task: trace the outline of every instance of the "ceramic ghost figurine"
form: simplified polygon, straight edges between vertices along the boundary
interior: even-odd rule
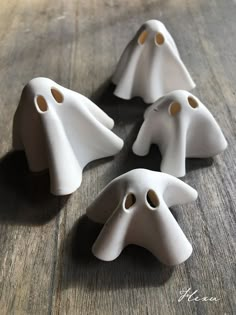
[[[186,172],[185,165],[185,161],[186,157],[199,158],[205,158],[214,156],[226,149],[227,143],[223,134],[219,126],[212,115],[206,107],[201,103],[199,99],[188,92],[182,90],[178,90],[172,92],[161,98],[147,109],[144,115],[144,121],[139,132],[136,140],[133,145],[133,152],[138,155],[143,156],[149,153],[151,143],[158,145],[162,156],[161,171],[179,177],[184,176]]]
[[[180,89],[190,90],[194,88],[195,84],[181,59],[177,48],[175,42],[162,22],[155,20],[149,20],[141,26],[134,37],[125,49],[118,64],[112,80],[116,87],[113,93],[117,96],[124,99],[130,99],[135,96],[140,96],[147,103],[152,103],[165,94],[173,90]]]
[[[123,141],[110,130],[114,125],[114,121],[97,106],[87,98],[80,94],[65,88],[59,85],[55,82],[46,78],[35,78],[28,83],[23,90],[18,108],[15,114],[13,126],[13,147],[17,150],[25,150],[30,170],[34,172],[38,172],[49,168],[51,187],[51,192],[56,195],[64,195],[69,194],[76,190],[80,185],[82,180],[82,172],[84,167],[93,160],[117,154],[121,149],[123,145]]]
[[[143,247],[147,249],[163,263],[167,265],[176,265],[185,261],[192,254],[192,247],[175,219],[168,208],[178,204],[184,204],[193,201],[197,198],[197,192],[188,185],[176,178],[170,175],[144,169],[135,169],[116,178],[108,185],[104,189],[94,202],[88,207],[87,212],[88,217],[96,222],[105,224],[93,246],[92,250],[94,255],[98,258],[105,261],[111,261],[118,257],[122,251],[124,247],[130,244],[135,244]]]

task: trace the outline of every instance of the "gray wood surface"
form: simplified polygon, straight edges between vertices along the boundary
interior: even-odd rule
[[[236,231],[235,225],[236,141],[236,1],[206,0],[171,0],[166,1],[138,0],[127,1],[109,0],[51,0],[9,0],[1,1],[0,12],[0,231],[0,314],[38,314],[140,315],[236,314],[235,281],[235,263]],[[187,262],[175,268],[169,268],[161,265],[146,250],[136,247],[127,248],[118,259],[110,263],[100,262],[90,254],[90,248],[101,227],[90,222],[84,215],[87,206],[110,180],[128,170],[139,167],[159,170],[160,155],[155,147],[146,158],[135,157],[130,150],[141,122],[145,105],[138,99],[123,102],[112,95],[113,88],[108,81],[125,45],[142,23],[152,17],[164,22],[175,39],[182,58],[197,84],[194,92],[209,108],[221,126],[229,144],[228,149],[214,159],[188,160],[188,172],[184,180],[198,190],[200,196],[195,203],[173,208],[173,213],[195,249],[193,254]],[[11,153],[11,139],[12,119],[23,87],[32,77],[46,76],[93,99],[96,103],[116,120],[115,132],[125,140],[125,147],[117,157],[96,161],[87,166],[80,189],[68,197],[53,197],[48,192],[49,179],[47,174],[33,176],[28,171],[24,153]],[[215,302],[190,302],[185,299],[178,303],[180,291],[188,288],[199,290],[197,296],[215,297],[221,300]]]

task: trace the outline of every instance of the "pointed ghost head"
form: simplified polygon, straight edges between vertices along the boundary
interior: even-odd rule
[[[169,40],[169,35],[164,25],[164,24],[159,21],[155,20],[150,20],[145,23],[141,27],[136,34],[136,37],[138,37],[137,41],[139,45],[143,45],[149,42],[158,46],[162,46],[164,44],[165,40],[165,35],[167,36],[167,40]]]
[[[52,104],[61,105],[63,105],[64,97],[64,96],[60,88],[58,88],[54,87],[55,83],[54,84],[50,84],[50,80],[48,78],[48,83],[52,86],[51,87],[50,89],[47,85],[45,88],[45,84],[47,81],[42,80],[44,84],[40,85],[34,99],[34,102],[36,107],[39,112],[45,112],[49,109],[48,104],[48,102]]]
[[[156,20],[150,20],[142,25],[134,37],[127,46],[121,57],[113,77],[113,82],[117,85],[114,94],[125,99],[129,99],[135,96],[141,96],[146,103],[152,103],[163,95],[172,90],[181,89],[191,90],[195,85],[181,59],[175,43],[172,37],[164,25],[164,24]]]
[[[135,169],[115,179],[108,185],[105,188],[87,210],[88,217],[97,222],[105,223],[103,228],[93,246],[92,250],[95,256],[103,260],[109,261],[117,258],[125,247],[130,244],[135,244],[143,247],[147,249],[163,263],[169,265],[175,265],[183,262],[192,254],[192,247],[168,208],[169,207],[178,204],[183,204],[197,199],[197,192],[191,187],[174,177],[167,174],[141,169]]]
[[[221,130],[214,118],[207,108],[203,105],[199,99],[187,91],[179,90],[172,92],[161,98],[155,103],[147,109],[144,115],[144,122],[140,130],[136,140],[133,146],[133,152],[138,155],[144,155],[148,153],[151,144],[153,143],[158,145],[162,155],[161,170],[174,176],[181,177],[185,175],[185,161],[186,157],[194,157],[199,158],[212,157],[226,149],[227,143]]]

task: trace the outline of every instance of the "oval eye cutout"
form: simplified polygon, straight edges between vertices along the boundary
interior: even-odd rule
[[[155,43],[158,45],[162,45],[163,44],[165,40],[163,35],[161,34],[163,33],[157,33],[155,37]]]
[[[169,114],[172,116],[176,116],[181,110],[181,106],[178,102],[174,102],[170,104],[169,109]]]
[[[53,87],[52,89],[51,87],[51,92],[53,96],[57,103],[62,103],[64,99],[63,95],[62,94],[60,91]]]
[[[193,97],[189,96],[188,98],[188,102],[191,107],[195,109],[196,108],[199,106],[198,103]]]
[[[148,36],[148,32],[146,31],[144,31],[139,35],[138,42],[140,45],[143,45],[146,40],[147,36]]]
[[[40,95],[39,94],[36,98],[35,103],[36,101],[36,104],[41,112],[46,112],[48,110],[48,106],[46,101],[44,97]]]
[[[126,196],[124,204],[125,209],[128,209],[134,205],[136,201],[136,198],[134,194],[130,193]]]
[[[160,204],[159,199],[157,195],[153,190],[150,190],[147,192],[146,199],[147,202],[151,208],[155,208],[159,206]]]

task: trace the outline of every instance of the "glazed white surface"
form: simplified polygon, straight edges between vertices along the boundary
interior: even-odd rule
[[[123,141],[110,130],[114,125],[114,121],[94,103],[84,96],[78,93],[65,88],[59,85],[55,82],[46,78],[35,78],[26,85],[22,93],[19,105],[15,114],[13,130],[13,145],[15,149],[21,149],[25,150],[30,170],[34,172],[38,172],[49,168],[51,187],[51,192],[56,195],[62,195],[69,194],[76,190],[81,184],[83,168],[90,162],[97,159],[117,154],[123,146]]]
[[[112,80],[116,87],[113,93],[117,96],[124,99],[130,99],[135,96],[139,96],[147,103],[152,103],[165,94],[173,90],[180,89],[190,90],[194,88],[195,84],[192,79],[189,73],[180,57],[177,47],[172,37],[162,22],[155,20],[149,20],[142,25],[134,37],[129,43],[125,49],[120,59]]]
[[[119,256],[125,246],[131,244],[135,244],[143,247],[147,249],[163,263],[169,265],[176,265],[185,261],[192,254],[192,247],[175,219],[169,209],[170,206],[184,204],[193,201],[197,198],[197,191],[180,180],[170,175],[144,169],[135,169],[118,177],[108,184],[87,210],[87,216],[94,221],[105,224],[93,246],[92,250],[95,256],[102,260],[109,261],[113,260]]]
[[[221,130],[215,119],[207,108],[197,97],[186,91],[181,90],[177,90],[168,94],[161,98],[147,109],[144,115],[144,121],[140,129],[136,139],[133,145],[133,152],[138,155],[143,156],[148,154],[151,144],[156,144],[159,148],[162,156],[161,171],[173,175],[177,177],[181,177],[185,175],[186,171],[185,163],[186,157],[205,158],[214,156],[226,149],[227,143]],[[176,106],[179,107],[179,111],[176,111]]]

